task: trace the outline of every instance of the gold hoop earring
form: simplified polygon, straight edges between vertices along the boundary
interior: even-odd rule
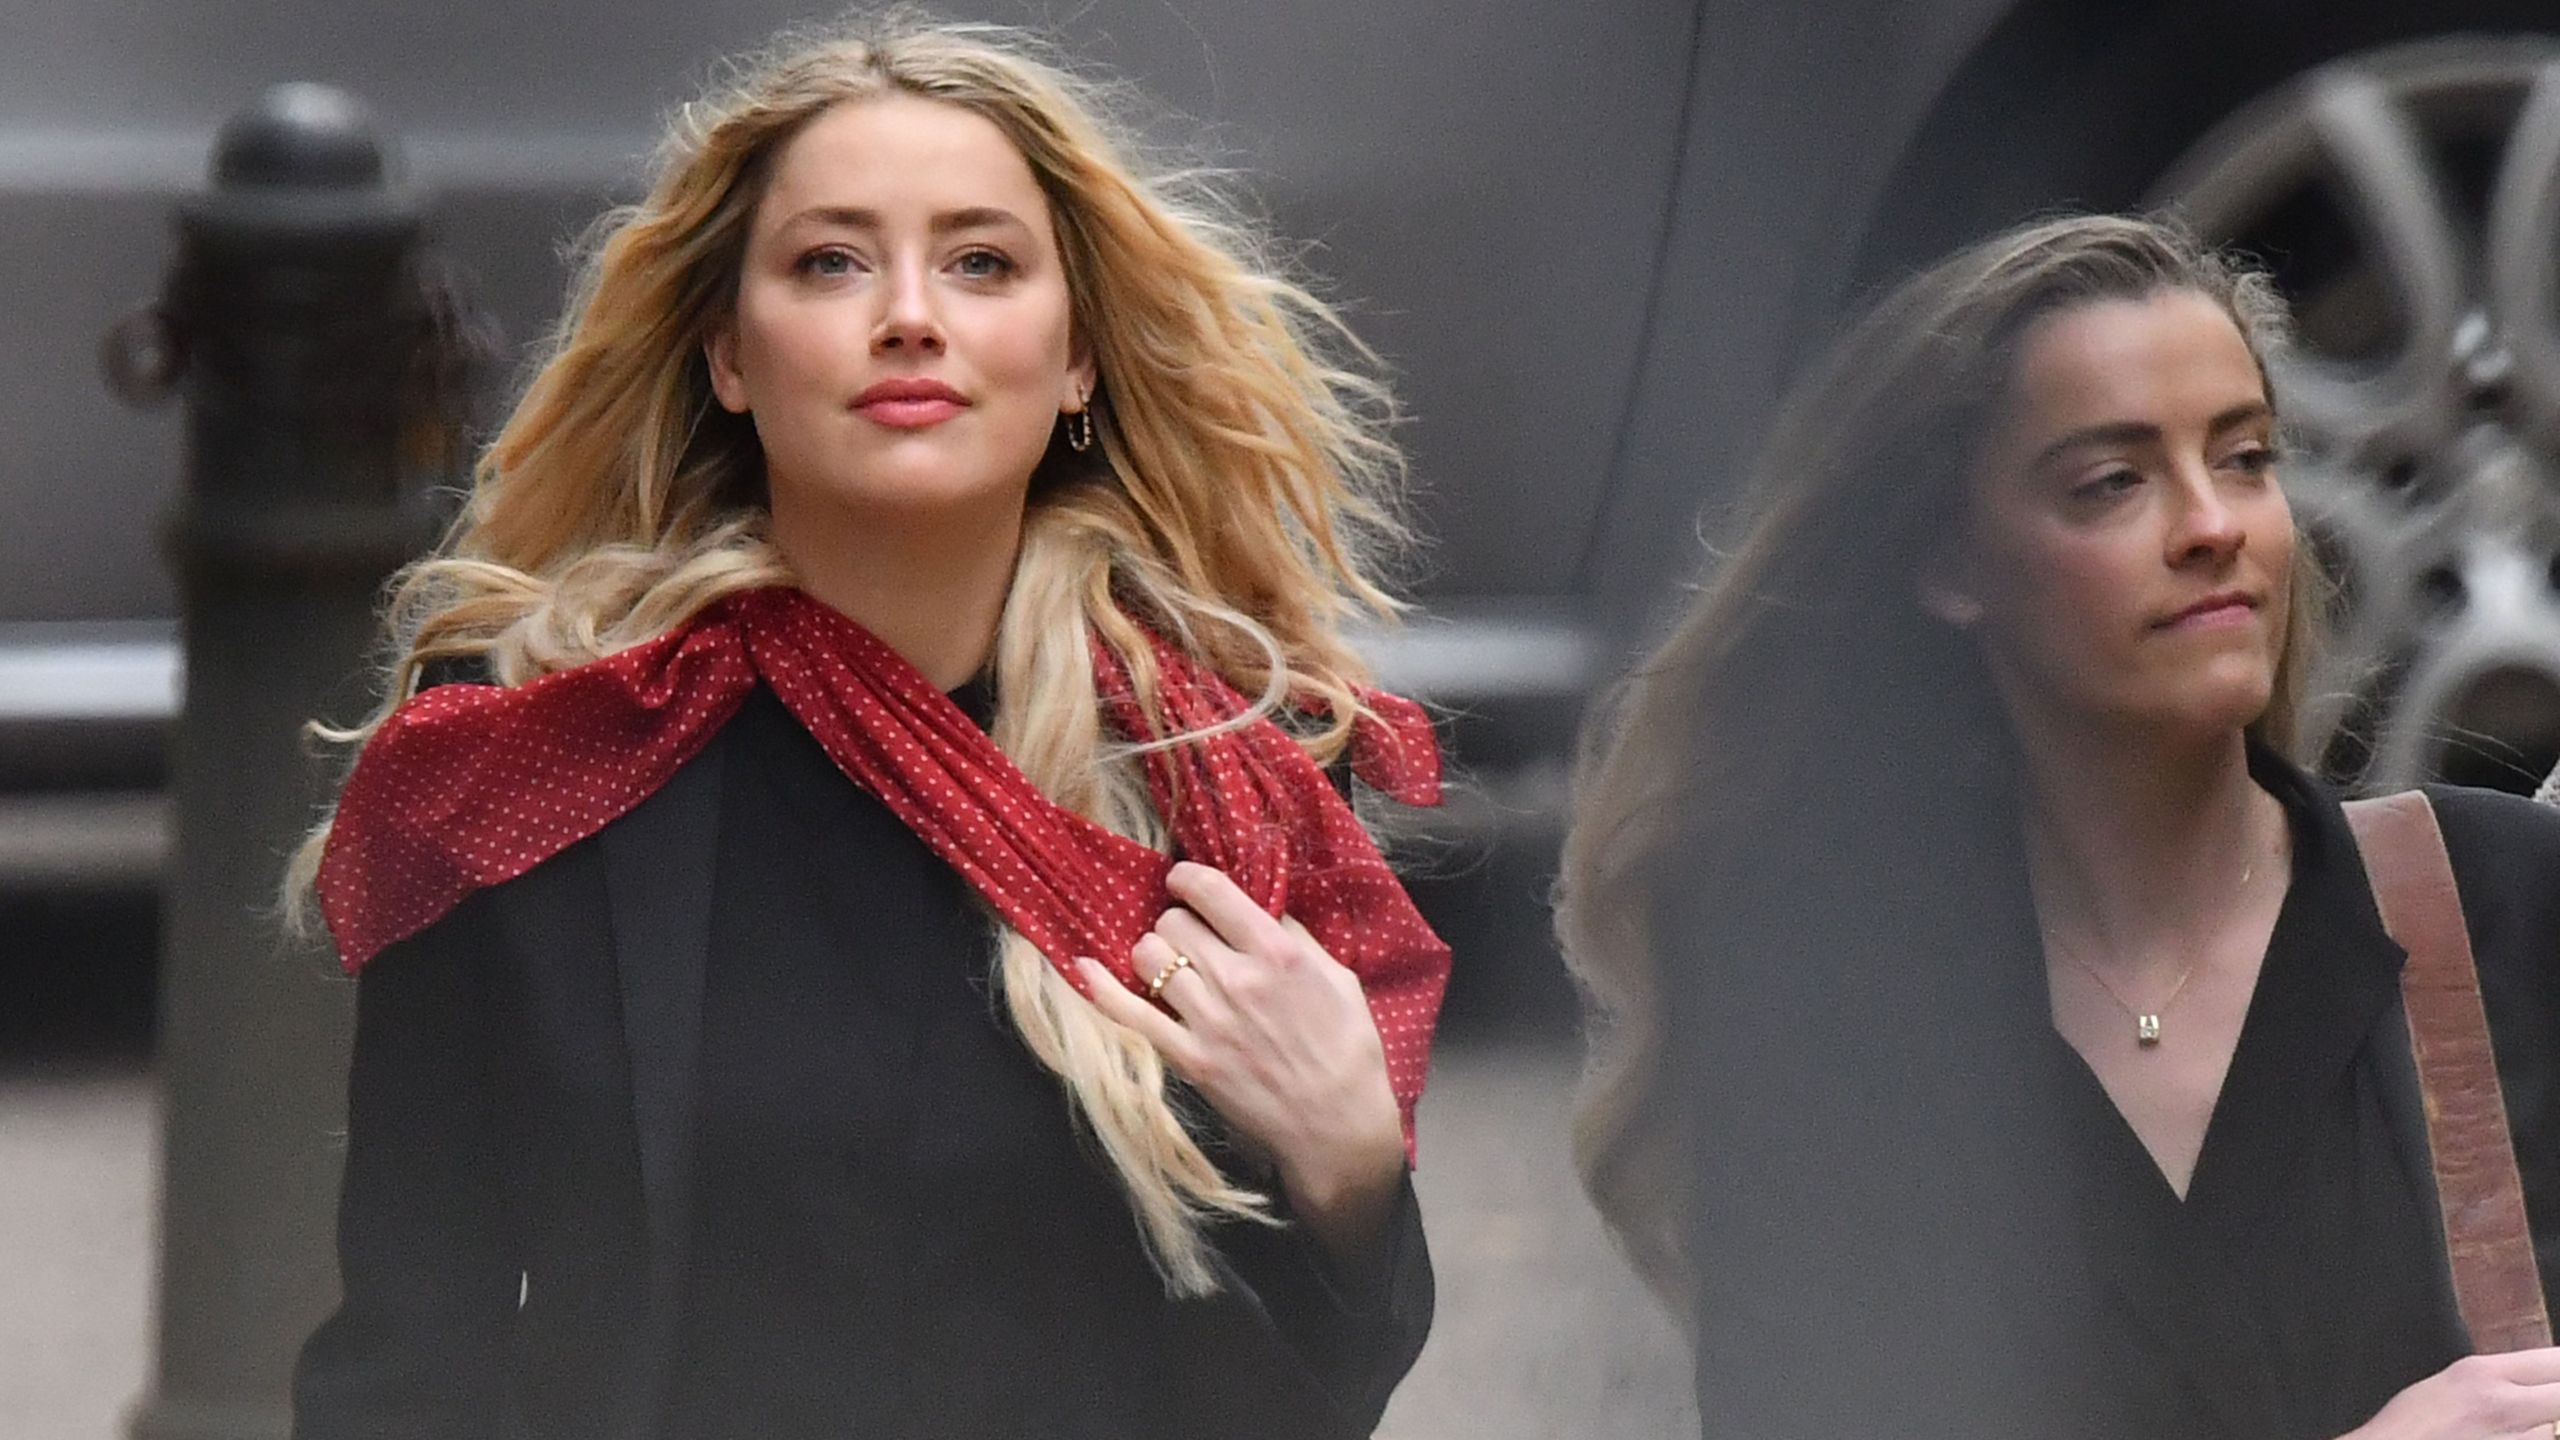
[[[1091,409],[1089,405],[1066,416],[1066,437],[1071,450],[1081,453],[1089,450],[1095,442],[1094,430],[1091,418]]]

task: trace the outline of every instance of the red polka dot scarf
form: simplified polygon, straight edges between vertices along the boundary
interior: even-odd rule
[[[636,807],[711,739],[761,678],[850,779],[881,801],[1079,987],[1072,957],[1093,956],[1136,990],[1128,952],[1171,903],[1163,886],[1172,859],[1050,802],[947,695],[861,626],[793,588],[731,595],[660,638],[514,688],[456,683],[423,690],[399,707],[368,742],[343,792],[317,880],[323,912],[348,972],[439,918],[473,891],[523,874]],[[1328,952],[1358,975],[1382,1040],[1409,1141],[1450,959],[1327,776],[1279,726],[1259,718],[1150,754],[1147,779],[1181,855],[1224,871],[1270,913],[1294,916]],[[1440,760],[1427,718],[1410,700],[1374,692],[1353,737],[1353,772],[1406,804],[1437,804]],[[1163,724],[1184,733],[1231,721],[1250,707],[1221,677],[1160,638],[1153,646]],[[1108,720],[1131,740],[1155,735],[1120,657],[1097,642],[1093,655]]]

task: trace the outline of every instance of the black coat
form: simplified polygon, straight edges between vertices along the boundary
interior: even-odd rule
[[[834,774],[778,704],[761,695],[663,788],[622,819],[517,879],[476,893],[426,931],[372,961],[361,984],[339,1239],[346,1301],[307,1345],[296,1383],[296,1436],[662,1440],[766,1432],[722,1402],[750,1391],[724,1376],[774,1357],[786,1392],[814,1365],[854,1370],[800,1388],[824,1405],[812,1435],[1347,1436],[1366,1434],[1420,1347],[1432,1310],[1432,1275],[1409,1183],[1376,1268],[1336,1274],[1301,1231],[1230,1225],[1216,1234],[1228,1286],[1210,1300],[1170,1301],[1144,1260],[1129,1211],[1099,1160],[1075,1144],[1057,1088],[972,991],[946,994],[924,1053],[830,1057],[925,1092],[897,1098],[915,1176],[966,1176],[965,1188],[887,1176],[885,1202],[787,1213],[879,1218],[824,1233],[738,1234],[725,1218],[828,1175],[704,1173],[726,1151],[705,1098],[755,1093],[779,1060],[733,1030],[705,1045],[706,1015],[754,1015],[711,961],[761,943],[713,904],[737,853],[768,872],[790,857],[738,845],[740,777],[759,766],[800,766],[773,784],[837,807],[822,824],[860,827],[855,907],[895,951],[881,963],[892,984],[960,985],[987,925],[956,879],[879,807]],[[798,1292],[846,1274],[883,1278],[881,1296],[814,1297]],[[847,1321],[840,1342],[805,1332],[813,1314]],[[943,1233],[973,1199],[1018,1210],[975,1208],[964,1240]],[[1023,1156],[1016,1198],[1000,1182],[1013,1155]],[[706,1295],[728,1333],[702,1334]],[[795,1274],[791,1253],[820,1258]]]
[[[1697,1388],[1705,1434],[1769,1440],[1871,1432],[1918,1440],[2065,1434],[2169,1440],[2326,1440],[2364,1422],[2391,1395],[2469,1351],[2451,1292],[2397,979],[2404,955],[2382,927],[2335,793],[2261,753],[2252,771],[2285,804],[2294,837],[2293,878],[2187,1199],[2180,1202],[2088,1069],[2053,1030],[2016,827],[1977,856],[1942,834],[1907,848],[1866,840],[1838,867],[1810,857],[1792,903],[1714,909],[1672,899],[1664,911],[1684,1091],[1701,1177],[1691,1225],[1700,1275]],[[2560,1291],[2560,814],[2499,793],[2433,791],[2472,934],[2546,1287]]]

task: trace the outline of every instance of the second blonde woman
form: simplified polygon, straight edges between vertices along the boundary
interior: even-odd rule
[[[2055,218],[1983,240],[1904,282],[1850,329],[1793,395],[1762,459],[1762,492],[1742,544],[1625,692],[1620,722],[1596,744],[1565,866],[1564,935],[1618,1025],[1581,1122],[1592,1192],[1693,1328],[1699,1413],[1711,1437],[2115,1437],[2138,1440],[2504,1440],[2560,1421],[2560,1352],[2533,1333],[2560,1266],[2560,817],[2513,796],[2447,787],[2400,800],[2437,848],[2370,847],[2334,787],[2288,758],[2324,589],[2279,481],[2281,303],[2267,280],[2169,225],[2134,217]],[[2441,1028],[2447,960],[2472,976],[2470,1030]],[[2448,913],[2408,928],[2413,883]],[[2498,1160],[2515,1206],[2477,1203]],[[2485,1297],[2465,1255],[2504,1255]],[[2483,1215],[2513,1222],[2475,1246]]]

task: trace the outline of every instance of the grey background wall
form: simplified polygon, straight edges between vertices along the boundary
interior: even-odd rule
[[[1228,0],[1111,0],[1051,8],[978,0],[942,12],[1047,27],[1074,55],[1133,80],[1168,112],[1152,138],[1235,167],[1285,237],[1311,243],[1308,262],[1400,372],[1425,529],[1436,541],[1424,582],[1437,595],[1556,594],[1574,583],[1629,395],[1668,206],[1698,12],[1687,0],[1598,0],[1570,5],[1454,0],[1315,8]],[[148,535],[178,465],[174,421],[123,410],[99,383],[93,341],[155,283],[167,256],[166,206],[199,179],[212,128],[264,83],[325,78],[368,98],[440,201],[441,232],[517,345],[534,336],[560,291],[557,246],[636,175],[661,110],[692,92],[715,56],[752,46],[805,12],[786,2],[464,3],[14,0],[0,19],[0,311],[0,565],[0,620],[159,615],[170,602]]]

